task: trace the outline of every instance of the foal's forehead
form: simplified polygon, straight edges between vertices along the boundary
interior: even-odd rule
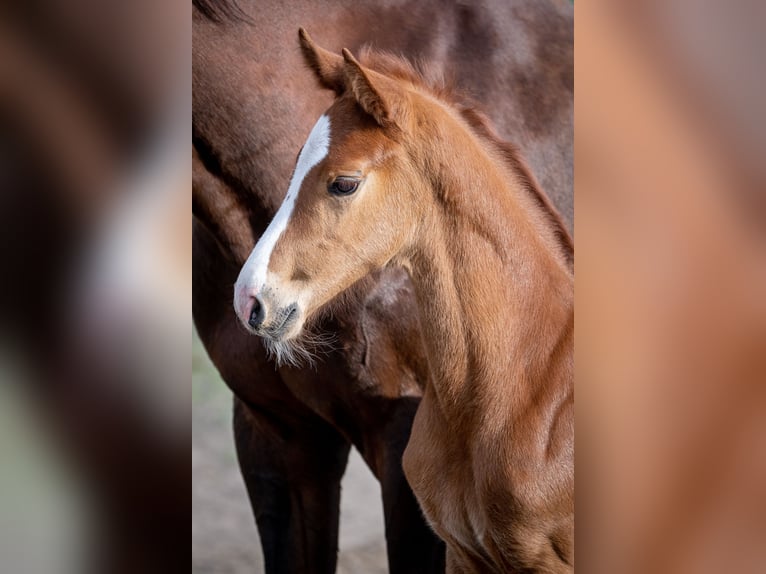
[[[309,169],[323,159],[327,154],[329,146],[331,133],[330,118],[324,113],[316,122],[311,131],[298,156],[296,169]]]
[[[299,154],[287,194],[285,200],[285,204],[289,205],[290,212],[304,180],[309,172],[326,158],[329,150],[331,131],[330,120],[327,115],[322,115],[316,122]]]
[[[352,170],[375,163],[385,146],[382,142],[385,138],[380,127],[370,116],[363,112],[353,99],[341,97],[318,119],[299,153],[287,198],[291,199],[297,195],[306,179],[310,179],[309,174],[320,175],[314,168],[321,163],[331,170],[338,169],[348,169]]]
[[[331,107],[325,113],[328,117],[333,127],[333,144],[341,145],[350,139],[357,139],[361,137],[371,137],[377,134],[382,136],[383,130],[370,115],[363,111],[353,98],[344,96],[337,99]]]
[[[337,100],[325,113],[331,126],[331,133],[327,161],[328,166],[332,168],[345,168],[342,164],[348,161],[354,162],[358,160],[367,164],[374,163],[389,146],[391,142],[386,135],[385,131],[373,118],[363,111],[353,99],[342,97]]]

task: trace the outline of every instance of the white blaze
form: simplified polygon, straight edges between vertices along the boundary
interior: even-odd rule
[[[243,305],[242,299],[246,301],[249,295],[259,293],[265,282],[269,261],[274,248],[279,238],[285,230],[293,210],[298,193],[308,172],[326,157],[329,149],[330,135],[330,125],[328,116],[322,115],[312,129],[306,142],[300,153],[285,199],[268,227],[257,243],[244,265],[240,273],[235,286],[235,305]],[[241,306],[237,311],[245,311]]]

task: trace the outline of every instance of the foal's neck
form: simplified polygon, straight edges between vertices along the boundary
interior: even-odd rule
[[[434,378],[433,386],[443,409],[457,416],[486,408],[476,401],[489,401],[495,409],[509,407],[517,412],[545,396],[571,390],[571,345],[566,345],[573,329],[573,276],[543,212],[518,177],[489,144],[454,119],[455,125],[442,126],[431,141],[433,154],[427,164],[439,173],[429,173],[433,186],[434,207],[430,209],[411,260],[411,272],[419,296]]]

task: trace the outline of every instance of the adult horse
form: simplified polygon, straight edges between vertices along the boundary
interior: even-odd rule
[[[282,201],[295,153],[318,114],[331,103],[329,95],[318,94],[293,39],[300,24],[314,30],[326,47],[358,49],[364,43],[424,60],[454,78],[456,85],[481,99],[504,135],[511,134],[530,160],[534,172],[571,222],[572,94],[572,22],[569,4],[528,1],[466,4],[435,2],[349,2],[329,6],[297,1],[289,9],[279,2],[230,4],[197,1],[193,19],[193,146],[194,274],[193,313],[198,332],[210,356],[235,395],[235,437],[240,464],[260,532],[268,572],[333,572],[336,561],[339,487],[350,445],[354,444],[381,483],[390,572],[428,572],[443,569],[443,549],[427,527],[402,472],[401,459],[428,372],[412,286],[401,269],[378,272],[356,286],[355,295],[314,326],[315,332],[335,334],[335,344],[312,368],[273,367],[259,339],[247,333],[238,322],[233,307],[233,286],[241,267]]]
[[[246,262],[236,283],[235,306],[241,322],[276,345],[300,345],[303,328],[313,314],[372,270],[396,265],[408,269],[422,314],[423,334],[432,376],[427,383],[404,458],[406,475],[429,521],[447,544],[448,573],[571,572],[573,563],[574,494],[573,327],[574,304],[573,247],[565,227],[513,147],[499,140],[480,113],[397,57],[366,51],[361,64],[345,49],[342,56],[317,47],[301,29],[301,46],[321,85],[336,92],[334,104],[318,119],[299,155],[285,200]]]

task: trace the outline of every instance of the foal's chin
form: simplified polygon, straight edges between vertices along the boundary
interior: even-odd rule
[[[264,329],[259,329],[257,334],[265,340],[275,344],[288,344],[297,341],[303,333],[304,329],[304,319],[299,312],[294,316],[289,318],[287,322],[277,329],[268,327]]]
[[[279,334],[271,334],[267,332],[258,333],[270,357],[280,366],[302,367],[314,365],[319,355],[326,354],[332,349],[333,337],[327,334],[314,333],[305,328],[303,317],[293,322]]]

